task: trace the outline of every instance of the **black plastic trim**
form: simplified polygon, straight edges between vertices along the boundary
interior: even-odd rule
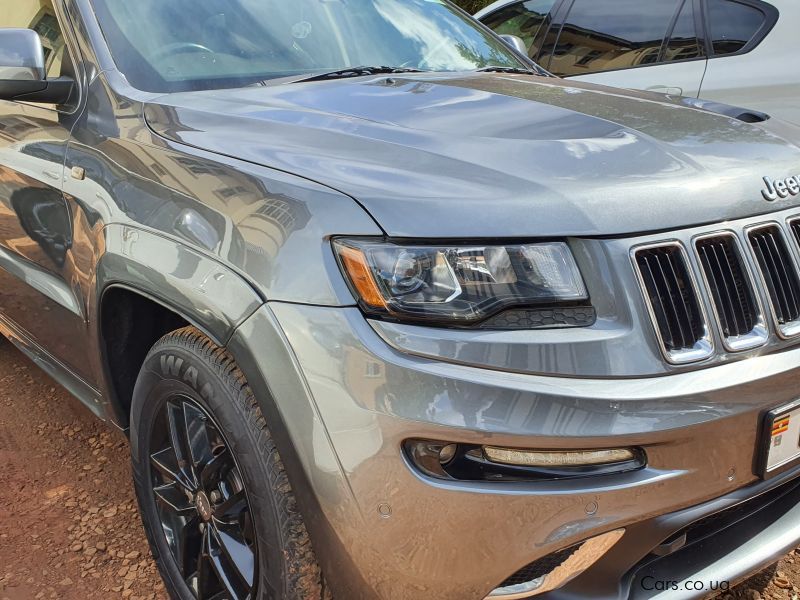
[[[0,99],[10,101],[40,103],[62,105],[67,104],[72,96],[76,81],[69,77],[60,77],[55,79],[45,80],[0,80]]]

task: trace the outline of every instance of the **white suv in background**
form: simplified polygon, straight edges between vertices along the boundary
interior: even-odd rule
[[[796,28],[800,18],[800,4],[795,0],[776,0],[769,3],[758,0],[499,0],[474,16],[501,35],[515,35],[524,41],[529,57],[556,75],[608,85],[702,98],[759,110],[774,116],[800,123],[800,72],[794,62],[800,49]]]

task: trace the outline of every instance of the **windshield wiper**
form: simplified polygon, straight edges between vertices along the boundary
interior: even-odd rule
[[[423,72],[422,70],[414,68],[383,66],[355,66],[314,75],[294,81],[294,83],[354,77],[383,74],[393,74],[402,73]]]
[[[520,67],[500,66],[488,66],[483,68],[477,69],[476,72],[489,72],[506,73],[519,74],[537,75],[541,74],[533,70]]]

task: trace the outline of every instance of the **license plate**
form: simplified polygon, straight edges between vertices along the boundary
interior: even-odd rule
[[[789,404],[773,410],[766,414],[762,434],[761,467],[761,475],[766,478],[773,476],[796,464],[800,459],[800,399]]]

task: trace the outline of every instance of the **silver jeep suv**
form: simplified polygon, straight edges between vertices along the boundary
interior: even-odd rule
[[[446,0],[14,0],[0,14],[0,330],[98,415],[129,433],[141,516],[166,586],[174,599],[299,600],[469,600],[526,598],[689,598],[714,593],[773,560],[800,540],[800,415],[797,380],[800,375],[800,130],[751,110],[562,81],[541,71]]]

